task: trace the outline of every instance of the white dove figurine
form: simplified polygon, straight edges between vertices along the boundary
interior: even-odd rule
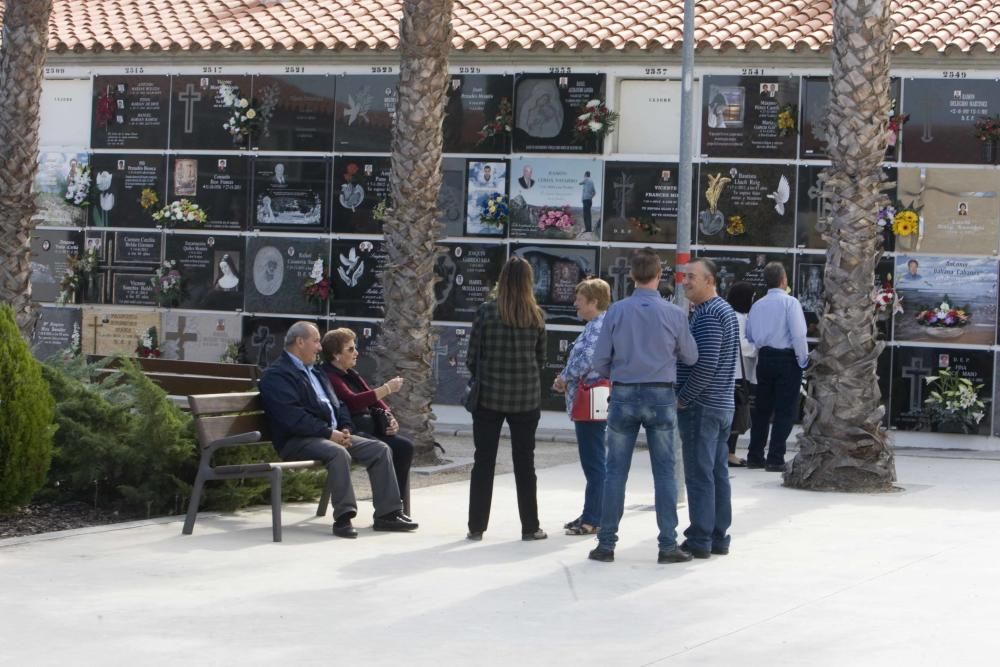
[[[776,191],[767,195],[767,198],[772,199],[775,203],[774,207],[780,216],[785,214],[785,204],[789,201],[790,195],[790,185],[786,177],[783,174],[780,178]]]

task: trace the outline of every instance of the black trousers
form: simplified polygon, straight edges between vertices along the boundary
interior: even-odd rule
[[[474,464],[471,472],[468,528],[470,532],[484,532],[488,527],[491,507],[496,461],[502,425],[505,419],[510,427],[512,447],[512,456],[519,514],[523,533],[533,533],[539,529],[537,502],[537,480],[534,464],[535,434],[540,416],[539,409],[518,413],[503,413],[479,407],[473,414]]]
[[[394,471],[400,491],[401,497],[406,499],[409,481],[409,473],[413,457],[414,447],[412,441],[400,434],[392,436],[387,435],[377,438],[386,443],[392,451]]]
[[[583,211],[583,217],[586,232],[592,232],[592,199],[582,199]]]
[[[787,440],[798,414],[800,389],[803,372],[793,351],[762,348],[758,354],[755,404],[752,413],[751,438],[747,458],[748,462],[783,465]],[[763,453],[767,444],[766,462]]]

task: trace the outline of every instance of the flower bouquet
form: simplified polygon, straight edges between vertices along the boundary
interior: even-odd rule
[[[564,206],[560,208],[548,208],[544,209],[539,216],[537,228],[541,231],[552,229],[563,232],[571,232],[574,223],[568,206]]]
[[[914,249],[921,237],[920,211],[923,207],[918,207],[912,202],[907,206],[898,201],[891,207],[894,212],[891,229],[897,241],[897,249],[906,250]]]
[[[741,215],[733,215],[728,218],[726,227],[725,229],[727,234],[731,236],[739,236],[745,234],[746,228]]]
[[[91,170],[89,166],[84,165],[79,167],[77,171],[69,176],[67,180],[67,186],[65,194],[65,199],[69,204],[81,208],[89,207],[90,203],[89,197],[92,179],[91,176]]]
[[[661,230],[659,226],[653,222],[652,218],[642,217],[628,217],[627,220],[629,227],[635,231],[643,233],[652,236],[659,234]]]
[[[883,318],[903,312],[902,303],[902,299],[894,289],[891,279],[886,279],[880,288],[875,291],[872,298],[875,305],[876,316]]]
[[[926,376],[924,379],[928,387],[933,389],[924,401],[924,413],[933,425],[950,424],[958,426],[963,433],[972,432],[985,416],[985,406],[978,393],[983,389],[983,384],[974,384],[969,380],[942,368],[936,376]]]
[[[233,341],[228,344],[226,350],[220,357],[220,362],[235,364],[240,363],[241,351],[241,343],[238,341]]]
[[[229,110],[230,118],[223,124],[223,128],[229,132],[235,144],[248,148],[247,144],[258,131],[260,124],[260,115],[251,99],[241,96],[238,87],[227,84],[220,84],[219,93],[223,106]]]
[[[162,221],[168,226],[179,223],[193,223],[199,225],[205,224],[208,218],[207,213],[196,204],[186,199],[182,199],[171,203],[155,213],[152,216],[155,221]]]
[[[325,304],[329,299],[331,295],[331,285],[329,273],[325,268],[325,264],[324,259],[320,258],[315,260],[310,274],[303,283],[303,294],[308,301],[319,307]]]
[[[155,206],[159,203],[159,198],[157,193],[152,188],[144,188],[141,193],[140,198],[140,205],[145,211]]]
[[[135,351],[135,355],[142,358],[159,358],[161,355],[156,326],[149,328],[146,333],[139,337],[139,341]]]
[[[938,306],[919,311],[916,316],[917,323],[921,326],[926,327],[929,335],[942,338],[952,338],[960,336],[963,328],[969,324],[971,317],[967,306],[960,308],[954,308],[950,304],[946,295],[944,300]]]
[[[497,192],[493,192],[481,200],[480,209],[480,222],[484,227],[496,229],[502,231],[509,220],[509,210],[507,198],[504,194]]]
[[[495,140],[505,140],[512,130],[513,119],[512,118],[512,107],[508,98],[504,97],[500,99],[496,116],[479,130],[479,145]]]
[[[171,306],[179,302],[183,293],[183,278],[176,267],[176,261],[166,259],[149,280],[153,288],[153,293],[158,306]]]
[[[991,116],[979,116],[974,122],[976,138],[984,142],[988,142],[995,143],[1000,141],[1000,114]]]
[[[893,101],[893,110],[888,120],[887,133],[887,147],[892,147],[896,145],[899,135],[902,131],[903,126],[910,118],[909,114],[905,114],[894,112],[895,101]]]
[[[797,106],[789,104],[782,107],[779,111],[777,118],[778,137],[783,137],[796,134],[797,130]]]
[[[387,196],[384,198],[380,199],[373,209],[372,212],[372,220],[379,222],[383,222],[387,219],[392,207],[391,197]]]
[[[619,118],[619,114],[608,109],[604,102],[598,99],[592,99],[581,108],[574,127],[574,140],[578,143],[582,143],[592,138],[599,139],[612,133]]]
[[[60,293],[56,300],[57,306],[75,302],[77,294],[84,281],[92,283],[98,262],[97,252],[96,248],[88,248],[81,257],[71,253],[67,257],[67,267],[60,284]]]

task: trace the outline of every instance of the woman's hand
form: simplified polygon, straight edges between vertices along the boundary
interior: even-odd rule
[[[404,381],[402,377],[397,376],[387,381],[384,385],[388,390],[389,394],[398,392],[402,387]]]
[[[386,430],[386,435],[392,436],[396,435],[399,431],[399,425],[395,417],[390,414],[389,417],[389,422],[388,426]]]
[[[565,380],[561,376],[557,376],[552,386],[553,390],[560,393],[564,393],[567,386]]]

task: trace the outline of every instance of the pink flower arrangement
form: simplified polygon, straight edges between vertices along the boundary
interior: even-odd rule
[[[573,220],[568,206],[564,206],[559,208],[544,209],[542,213],[539,217],[538,225],[538,229],[543,231],[550,228],[562,231],[570,231],[573,226]]]

